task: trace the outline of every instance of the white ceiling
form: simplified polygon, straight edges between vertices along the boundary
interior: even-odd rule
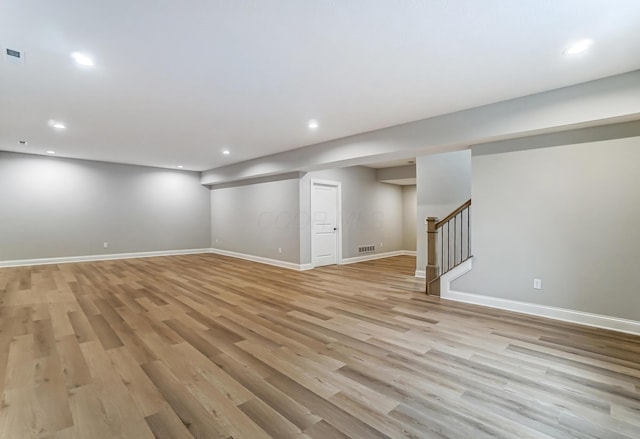
[[[164,0],[114,0],[101,2],[81,0],[3,0],[0,4],[0,46],[25,51],[23,65],[0,60],[0,149],[41,154],[52,148],[60,156],[167,167],[184,165],[185,169],[206,170],[315,143],[634,70],[640,69],[640,0],[347,0],[318,2],[294,0],[195,0],[188,2]],[[585,37],[595,41],[589,52],[571,58],[562,53],[569,44]],[[93,54],[97,66],[79,69],[69,56],[74,50]],[[49,119],[62,120],[69,128],[56,132],[46,124]],[[315,132],[306,128],[308,119],[318,119],[320,126]],[[220,155],[223,148],[232,150],[228,157]],[[26,146],[18,145],[20,139],[29,140]]]

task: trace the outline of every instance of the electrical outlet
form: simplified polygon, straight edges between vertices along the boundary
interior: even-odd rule
[[[108,242],[104,242],[103,244],[103,248],[106,249],[107,249],[109,245]]]
[[[380,242],[380,246],[382,249],[383,245],[383,242]]]
[[[215,240],[216,245],[217,244],[219,243],[219,239],[217,237]]]
[[[281,253],[282,253],[282,248],[278,248],[278,252]]]
[[[542,289],[542,283],[541,279],[537,279],[537,278],[533,280],[533,288],[538,290]]]

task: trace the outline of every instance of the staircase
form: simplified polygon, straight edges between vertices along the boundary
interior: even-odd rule
[[[426,293],[429,295],[440,296],[440,280],[442,276],[472,257],[470,242],[470,226],[471,200],[468,200],[440,221],[437,217],[427,217],[427,256],[426,279]]]

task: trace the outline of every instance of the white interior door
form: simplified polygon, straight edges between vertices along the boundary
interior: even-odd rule
[[[339,229],[340,225],[340,182],[326,182],[312,181],[311,206],[312,255],[312,262],[315,267],[320,266],[337,264],[339,260],[340,240],[340,233]]]

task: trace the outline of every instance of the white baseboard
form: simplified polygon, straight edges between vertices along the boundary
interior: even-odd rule
[[[640,335],[640,322],[636,321],[567,309],[500,298],[450,290],[451,282],[472,269],[472,259],[470,259],[441,277],[441,298],[516,312],[594,327],[618,331],[636,335]]]
[[[0,261],[0,268],[57,264],[100,261],[126,259],[154,257],[196,254],[210,253],[211,249],[206,248],[202,249],[189,249],[160,251],[108,254],[81,256],[60,257],[4,261]]]
[[[231,251],[212,248],[209,253],[212,253],[237,258],[250,261],[294,270],[301,271],[309,270],[315,267],[311,264],[299,264],[263,257],[240,253]]]
[[[441,295],[442,298],[517,312],[525,314],[537,316],[594,327],[618,331],[636,335],[640,335],[640,322],[636,321],[566,309],[499,298],[449,290],[446,295]]]
[[[314,269],[316,267],[311,263],[299,264],[283,261],[262,257],[213,248],[214,249],[209,250],[213,253],[242,259],[299,271],[305,271]],[[341,265],[350,264],[389,257],[406,255],[411,256],[415,256],[415,252],[409,251],[395,251],[369,255],[358,257],[342,259]]]
[[[343,258],[340,264],[343,265],[356,263],[385,258],[397,256],[415,256],[415,251],[410,251],[401,250],[395,251],[373,254],[349,258]]]
[[[299,271],[303,271],[310,270],[314,268],[313,264],[299,264],[268,258],[213,248],[204,248],[200,249],[191,249],[160,251],[142,252],[77,256],[45,258],[31,259],[0,261],[0,268],[42,265],[99,261],[153,257],[211,253],[247,260]],[[343,260],[342,264],[347,264],[394,256],[405,255],[412,252],[402,251],[396,251]]]
[[[420,278],[426,278],[426,270],[416,270],[415,273],[415,277]]]

